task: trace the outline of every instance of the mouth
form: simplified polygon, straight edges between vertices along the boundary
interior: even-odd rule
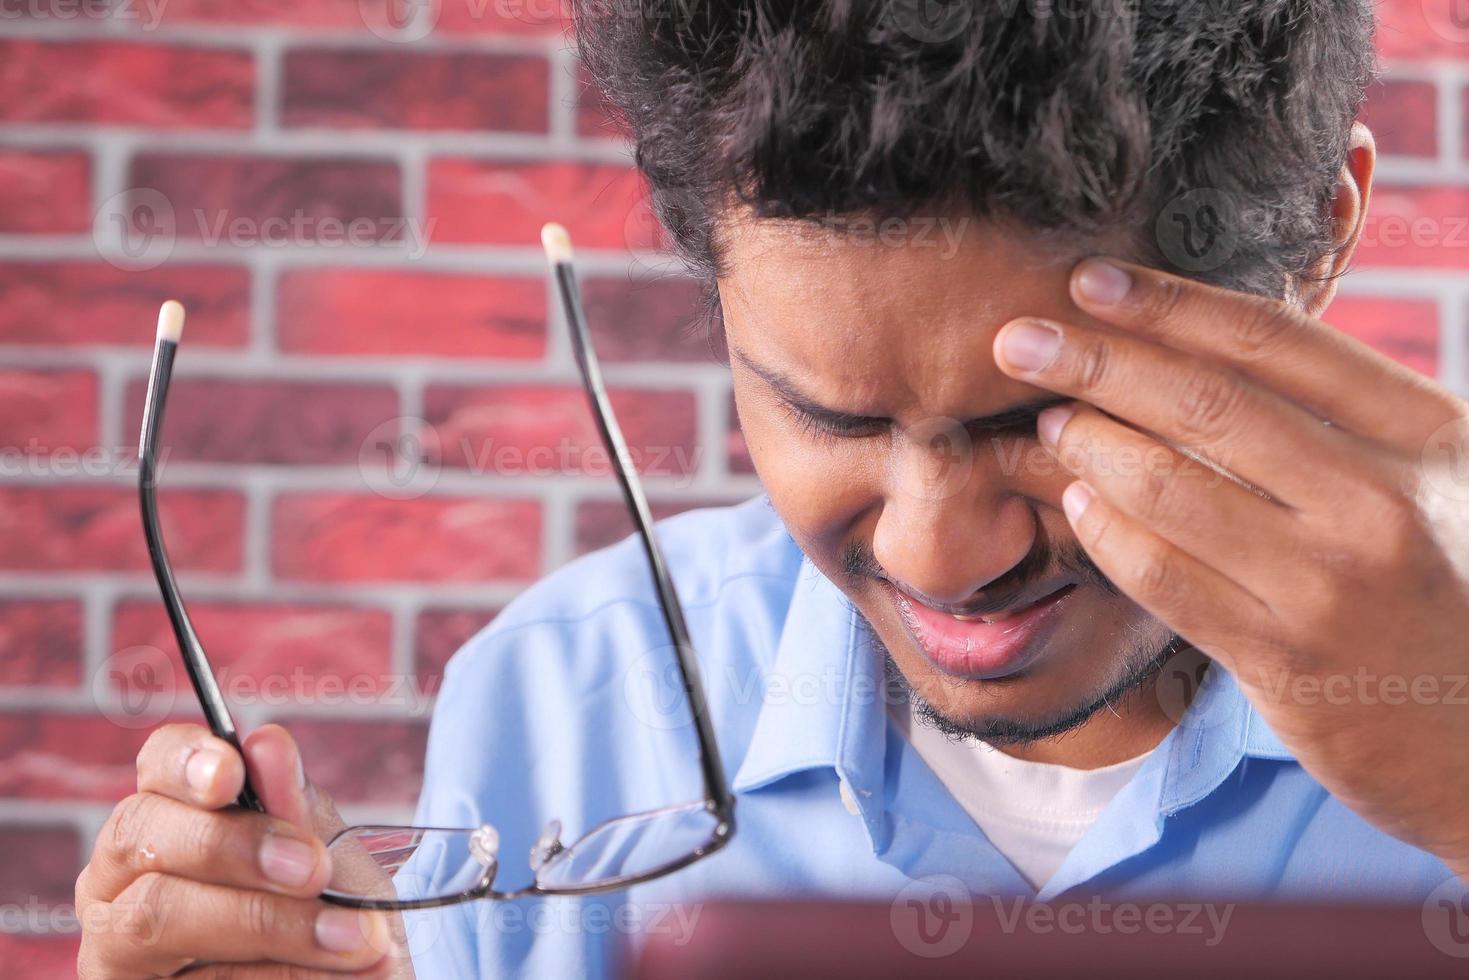
[[[1067,581],[1039,596],[1021,595],[1007,607],[981,613],[935,607],[889,583],[884,583],[907,629],[929,662],[944,674],[967,679],[993,679],[1017,673],[1029,665],[1039,653],[1077,584]]]

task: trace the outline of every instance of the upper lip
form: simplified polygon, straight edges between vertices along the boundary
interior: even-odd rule
[[[1059,576],[1033,584],[1021,590],[990,598],[959,604],[947,604],[934,601],[920,593],[895,583],[889,584],[909,598],[937,611],[953,616],[970,618],[990,616],[1025,607],[1077,582],[1075,576]]]

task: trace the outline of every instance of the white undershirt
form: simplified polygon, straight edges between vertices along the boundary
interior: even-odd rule
[[[956,743],[925,723],[909,721],[906,704],[894,707],[894,716],[911,745],[998,850],[1034,888],[1040,889],[1053,875],[1109,803],[1139,769],[1149,753],[1110,766],[1089,770],[1017,759],[973,738]]]

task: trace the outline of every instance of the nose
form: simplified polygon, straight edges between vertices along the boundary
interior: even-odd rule
[[[935,602],[959,605],[1015,567],[1032,551],[1037,533],[1037,517],[1024,497],[1009,490],[999,473],[991,472],[979,455],[956,461],[952,445],[940,440],[911,441],[895,454],[873,538],[873,555],[887,575],[898,584]]]

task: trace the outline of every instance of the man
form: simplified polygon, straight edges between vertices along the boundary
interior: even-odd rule
[[[769,499],[681,516],[659,529],[703,668],[716,734],[738,801],[738,833],[724,850],[668,877],[602,898],[464,904],[414,916],[409,942],[419,976],[600,975],[625,934],[689,933],[700,898],[716,895],[887,897],[913,886],[1080,902],[1096,895],[1418,900],[1469,872],[1469,713],[1463,707],[1469,596],[1464,489],[1443,453],[1464,435],[1465,403],[1320,322],[1363,227],[1375,160],[1370,133],[1353,123],[1371,65],[1371,11],[1366,1],[1264,0],[1255,3],[907,4],[738,2],[648,7],[584,0],[577,29],[587,67],[627,118],[656,204],[678,250],[715,288],[744,434]],[[527,592],[451,662],[431,733],[419,824],[497,827],[505,856],[523,854],[553,817],[574,837],[602,819],[699,797],[688,709],[666,685],[672,656],[641,553],[632,540],[566,567]],[[313,902],[328,876],[294,746],[279,728],[254,733],[247,747],[256,786],[276,819],[219,810],[240,788],[241,760],[196,729],[167,728],[140,757],[140,795],[122,805],[78,886],[81,907],[178,909],[150,946],[93,926],[83,946],[83,976],[167,975],[203,959],[401,971],[382,923]]]

